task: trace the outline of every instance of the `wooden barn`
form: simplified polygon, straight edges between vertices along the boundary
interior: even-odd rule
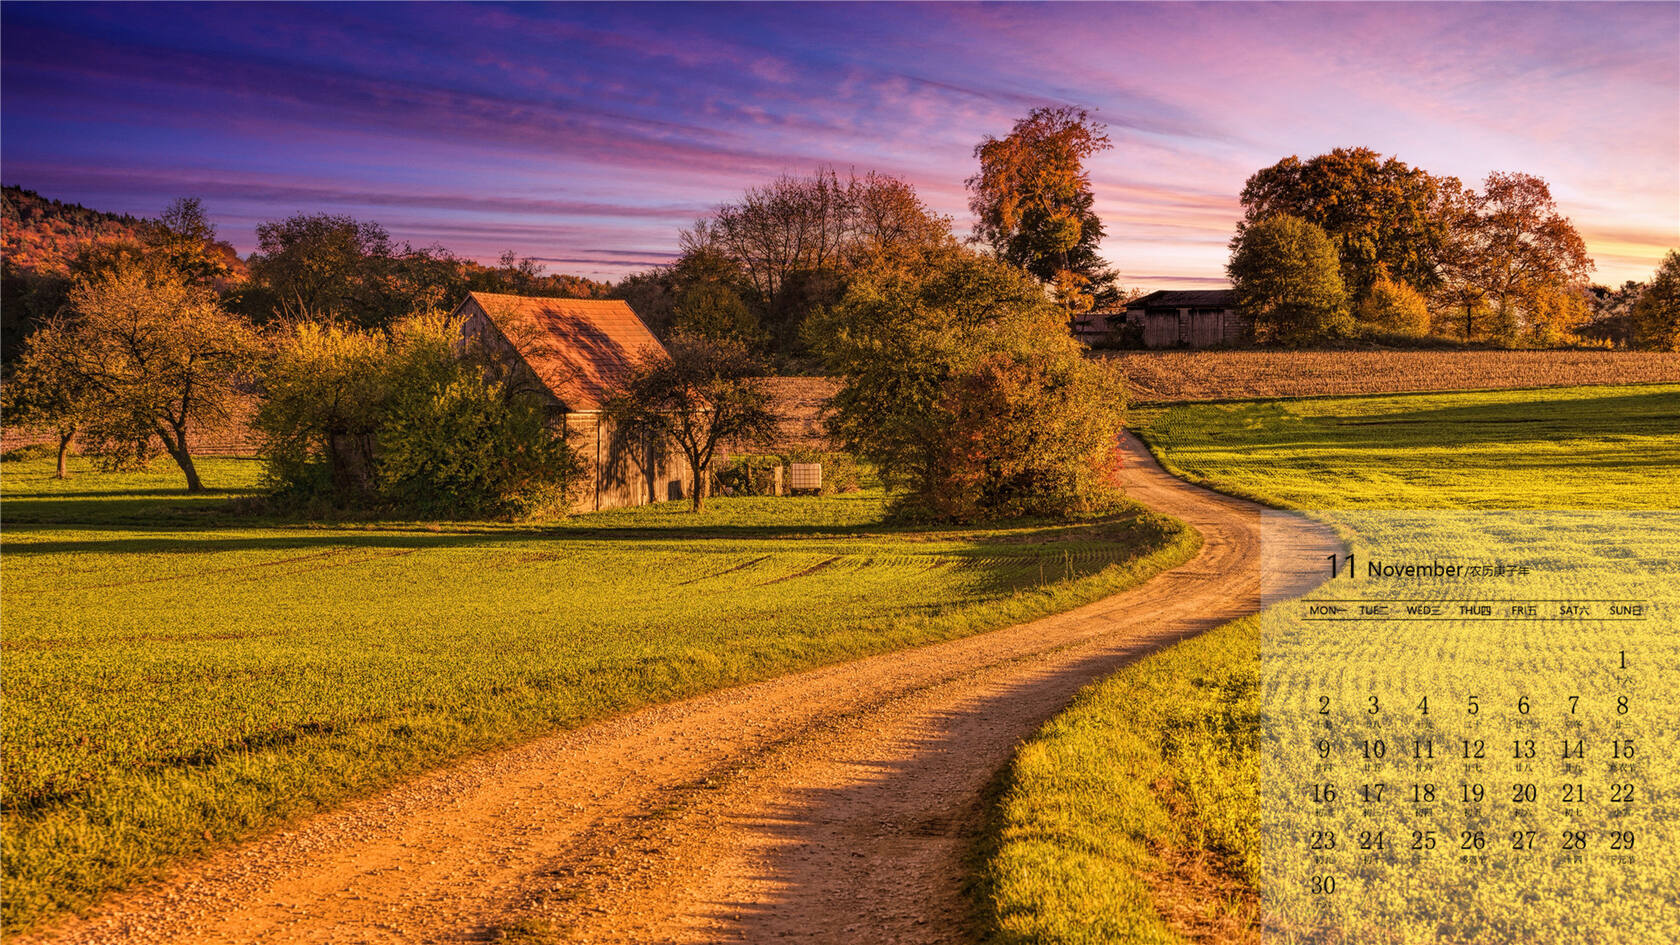
[[[1230,346],[1244,343],[1250,339],[1248,324],[1236,311],[1233,291],[1227,290],[1156,291],[1127,303],[1125,310],[1127,324],[1140,328],[1144,345],[1149,348]]]
[[[586,460],[591,476],[575,509],[589,511],[683,498],[689,494],[693,480],[681,455],[643,437],[623,435],[601,412],[613,386],[643,352],[663,352],[661,344],[625,301],[537,298],[473,291],[454,309],[464,343],[474,339],[511,366],[517,379],[549,400],[553,418]]]
[[[1076,317],[1072,325],[1076,336],[1088,344],[1111,342],[1117,333],[1124,331],[1148,348],[1231,346],[1244,344],[1252,340],[1248,323],[1235,309],[1234,294],[1231,290],[1162,291],[1147,294],[1128,303],[1122,309],[1095,311]]]

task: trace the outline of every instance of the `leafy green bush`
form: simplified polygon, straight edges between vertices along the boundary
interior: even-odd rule
[[[264,398],[255,418],[267,467],[266,481],[280,499],[307,511],[330,506],[384,507],[439,517],[525,516],[564,507],[584,475],[582,460],[547,419],[544,407],[494,380],[479,352],[455,350],[455,326],[441,314],[408,318],[385,331],[305,324],[294,325],[279,339],[265,375]]]
[[[785,465],[782,456],[774,454],[743,454],[730,457],[716,473],[718,485],[723,494],[729,496],[762,496],[774,494],[774,469],[778,466]]]
[[[388,379],[388,338],[379,332],[305,322],[291,326],[276,338],[263,374],[262,399],[253,421],[266,465],[267,486],[297,501],[338,497],[345,501],[372,495],[372,443],[379,425]]]
[[[839,305],[815,318],[812,331],[830,367],[843,381],[833,401],[830,429],[853,451],[876,466],[887,484],[900,490],[895,511],[907,518],[960,521],[1021,516],[1074,516],[1101,510],[1118,498],[1113,475],[1124,404],[1124,383],[1113,364],[1086,358],[1082,346],[1068,334],[1065,312],[1049,302],[1042,286],[1020,271],[993,258],[959,249],[914,271],[872,271],[855,279]]]
[[[441,386],[421,386],[400,392],[388,410],[378,441],[377,468],[382,494],[407,509],[442,517],[524,516],[566,507],[570,484],[581,480],[583,465],[558,432],[549,427],[540,408],[505,397],[501,388],[464,368]]]

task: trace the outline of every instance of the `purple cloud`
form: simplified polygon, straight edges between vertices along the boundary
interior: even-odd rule
[[[5,181],[118,212],[154,213],[175,194],[202,195],[227,238],[248,252],[255,223],[301,211],[349,212],[385,223],[396,237],[490,260],[505,248],[606,279],[671,258],[680,226],[768,177],[827,164],[901,174],[965,232],[970,224],[962,182],[973,170],[972,146],[1039,104],[1084,104],[1109,124],[1115,148],[1090,162],[1109,255],[1130,285],[1216,284],[1246,176],[1281,157],[1361,144],[1473,184],[1494,169],[1544,175],[1589,242],[1603,282],[1645,277],[1680,230],[1680,6],[1652,4],[960,4],[568,5],[342,4],[52,5],[12,2],[0,9],[0,109]]]

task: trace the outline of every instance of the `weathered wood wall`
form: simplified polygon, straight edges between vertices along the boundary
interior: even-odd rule
[[[1199,311],[1181,308],[1177,313],[1149,312],[1143,316],[1144,343],[1147,348],[1167,348],[1185,346],[1196,348],[1240,344],[1247,340],[1248,335],[1246,321],[1230,310]]]
[[[681,453],[652,443],[643,437],[624,434],[612,421],[592,412],[577,412],[564,415],[563,424],[569,441],[585,461],[586,481],[574,509],[582,512],[689,498],[693,486],[693,478]]]

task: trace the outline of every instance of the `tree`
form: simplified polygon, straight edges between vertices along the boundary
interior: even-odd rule
[[[387,341],[380,331],[302,321],[287,325],[274,333],[273,351],[262,372],[262,399],[253,419],[271,487],[300,495],[329,494],[342,499],[371,493],[374,483],[374,451],[387,392]]]
[[[1551,281],[1529,295],[1524,327],[1527,342],[1534,345],[1552,347],[1567,345],[1577,339],[1579,329],[1587,323],[1591,313],[1590,294],[1584,282],[1567,282]]]
[[[563,430],[548,423],[544,402],[525,388],[501,380],[501,366],[476,347],[457,348],[456,325],[438,313],[403,319],[391,328],[382,380],[385,390],[375,466],[382,495],[399,506],[426,514],[452,516],[522,516],[554,507],[568,508],[584,478],[584,462],[566,440]]]
[[[1580,284],[1595,266],[1586,253],[1585,244],[1568,219],[1558,212],[1546,181],[1528,174],[1495,172],[1488,175],[1478,203],[1479,215],[1474,232],[1483,262],[1477,278],[1497,317],[1513,320],[1532,313],[1544,298],[1566,285]]]
[[[1296,217],[1322,228],[1336,246],[1344,286],[1352,297],[1360,300],[1384,277],[1426,292],[1438,283],[1437,266],[1448,246],[1459,182],[1452,178],[1438,178],[1392,157],[1386,159],[1369,148],[1339,148],[1304,161],[1293,155],[1255,173],[1247,181],[1240,197],[1246,213],[1238,231],[1280,213]]]
[[[1621,286],[1614,288],[1595,284],[1589,288],[1589,302],[1591,310],[1587,323],[1577,329],[1577,335],[1590,340],[1602,341],[1620,348],[1634,345],[1634,328],[1632,320],[1634,307],[1646,284],[1635,280],[1626,280]]]
[[[150,220],[144,231],[144,240],[151,253],[163,264],[178,272],[189,284],[212,285],[230,275],[228,256],[216,239],[216,229],[210,222],[199,199],[183,197],[172,201],[155,222]]]
[[[456,326],[443,315],[432,313],[401,319],[386,330],[299,322],[277,333],[273,353],[263,373],[263,401],[255,417],[270,488],[290,500],[329,499],[340,505],[379,501],[414,513],[443,516],[524,515],[565,503],[583,477],[583,464],[560,431],[548,425],[541,401],[526,388],[506,381],[505,365],[474,346],[459,347]]]
[[[1295,216],[1277,215],[1248,225],[1233,238],[1231,259],[1227,266],[1239,308],[1251,320],[1258,340],[1298,344],[1344,334],[1351,328],[1338,261],[1333,245],[1322,229]]]
[[[1672,250],[1667,253],[1651,279],[1639,296],[1633,310],[1634,342],[1640,348],[1663,351],[1680,351],[1680,250]]]
[[[1023,269],[1050,287],[1069,315],[1089,310],[1094,304],[1116,301],[1115,273],[1097,252],[1104,230],[1093,209],[1094,197],[1084,161],[1111,146],[1103,125],[1092,120],[1086,110],[1066,106],[1037,108],[1016,123],[1010,135],[1000,139],[988,135],[973,151],[981,170],[965,182],[972,194],[969,205],[977,218],[975,238],[991,247],[999,257]]]
[[[55,478],[68,478],[67,455],[73,439],[90,418],[89,393],[84,379],[55,373],[42,354],[59,346],[60,342],[49,334],[54,328],[44,325],[31,335],[9,379],[5,382],[0,407],[4,412],[6,424],[36,429],[50,430],[57,436],[57,460]]]
[[[282,221],[268,221],[257,226],[258,248],[248,263],[262,304],[269,305],[274,313],[288,318],[341,319],[365,326],[384,324],[393,313],[383,290],[394,253],[388,233],[377,223],[358,221],[348,216],[324,214],[299,214]],[[414,310],[404,303],[402,313]]]
[[[1429,313],[1424,298],[1408,284],[1394,282],[1383,275],[1356,308],[1357,320],[1364,325],[1383,332],[1416,336],[1426,335],[1430,327]]]
[[[743,274],[734,260],[709,245],[685,243],[683,254],[669,272],[673,296],[670,327],[673,331],[714,338],[732,338],[750,347],[762,349],[767,339],[757,314],[746,303],[744,296],[748,291]]]
[[[848,448],[875,463],[885,480],[902,493],[895,506],[901,514],[956,520],[1031,514],[1064,515],[1100,508],[1115,495],[1112,473],[1124,399],[1123,385],[1106,362],[1088,360],[1066,329],[1065,312],[1050,302],[1037,282],[1017,268],[993,258],[955,247],[921,270],[888,269],[859,275],[840,304],[822,316],[823,356],[843,384],[832,401],[831,430]]]
[[[914,269],[925,265],[946,253],[955,245],[950,218],[932,212],[921,200],[912,185],[898,178],[872,172],[851,185],[851,234],[848,242],[845,263],[848,272],[879,272],[889,269]]]
[[[1556,314],[1565,294],[1584,288],[1586,275],[1595,267],[1571,222],[1558,211],[1545,180],[1528,174],[1490,172],[1480,194],[1468,193],[1464,210],[1456,224],[1455,256],[1447,267],[1449,296],[1466,308],[1465,338],[1474,336],[1474,313],[1478,305],[1486,308],[1488,317],[1487,334],[1508,343],[1524,335],[1537,342],[1558,328]],[[1565,322],[1581,323],[1586,318],[1572,302]]]
[[[84,441],[89,451],[110,465],[149,459],[158,441],[184,473],[189,493],[204,490],[192,460],[191,436],[200,425],[226,423],[237,405],[239,381],[248,373],[258,346],[249,325],[221,308],[208,288],[189,284],[173,271],[126,261],[110,271],[78,280],[69,293],[69,312],[51,320],[27,342],[44,378],[83,393]]]
[[[764,381],[765,365],[739,340],[677,333],[666,344],[666,353],[642,357],[616,389],[605,411],[625,431],[676,445],[684,455],[693,477],[692,510],[699,513],[709,492],[708,472],[719,444],[766,442],[778,435],[780,419]]]
[[[767,334],[770,350],[786,355],[802,354],[806,343],[801,329],[809,312],[831,305],[840,297],[851,274],[884,259],[907,265],[951,241],[949,219],[932,213],[905,181],[879,174],[841,176],[829,167],[807,177],[782,176],[760,188],[749,189],[738,202],[724,205],[683,234],[684,255],[675,268],[680,269],[691,256],[714,256],[729,260],[739,273],[739,294]]]

